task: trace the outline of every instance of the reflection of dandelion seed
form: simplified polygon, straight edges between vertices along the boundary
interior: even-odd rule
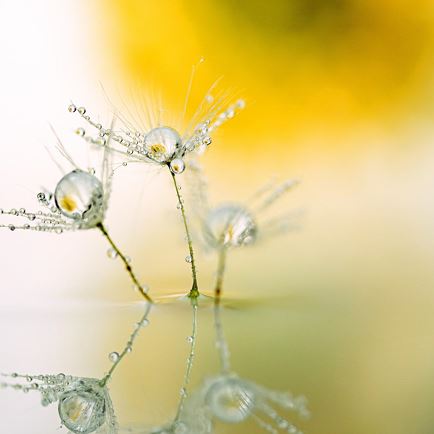
[[[99,379],[75,377],[63,374],[53,375],[24,375],[12,374],[8,377],[22,379],[26,383],[0,383],[0,387],[9,387],[26,392],[35,391],[41,393],[41,403],[45,406],[58,402],[58,411],[61,422],[69,431],[75,434],[89,434],[103,427],[110,434],[117,433],[117,424],[110,396],[107,388]]]
[[[293,411],[306,418],[308,414],[304,397],[294,397],[290,394],[272,391],[240,378],[234,374],[230,374],[208,379],[195,394],[195,409],[200,401],[200,407],[204,408],[210,419],[216,419],[226,423],[234,424],[239,423],[251,418],[268,432],[276,433],[280,430],[293,434],[301,433],[292,423],[280,416],[274,407],[276,405],[280,408]],[[195,411],[193,407],[190,414],[194,415]]]

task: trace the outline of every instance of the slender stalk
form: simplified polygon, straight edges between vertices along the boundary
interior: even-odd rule
[[[195,349],[197,333],[197,314],[198,306],[197,299],[193,297],[192,302],[193,313],[192,328],[192,333],[189,338],[190,344],[190,352],[187,361],[186,371],[185,372],[183,385],[180,391],[181,397],[178,407],[176,415],[174,420],[175,424],[179,419],[181,415],[184,405],[185,400],[187,396],[187,389],[190,379],[193,363],[195,353]]]
[[[170,173],[172,177],[176,192],[181,212],[188,244],[192,274],[193,281],[192,283],[192,287],[188,296],[192,299],[196,299],[199,295],[199,291],[197,279],[196,266],[194,253],[192,240],[188,225],[186,216],[185,209],[178,184],[176,180],[176,176],[171,172],[169,167]]]
[[[148,320],[147,320],[152,304],[153,303],[148,302],[144,313],[139,322],[137,323],[124,348],[117,359],[113,364],[109,371],[101,381],[101,385],[104,386],[109,380],[112,377],[113,373],[118,366],[126,355],[131,352],[134,344],[134,342],[138,335],[141,328],[144,327]]]
[[[97,227],[102,233],[121,260],[124,264],[125,268],[134,284],[142,295],[149,303],[153,303],[152,299],[146,292],[142,286],[139,282],[129,262],[123,253],[119,249],[110,236],[107,231],[103,223],[97,223]]]
[[[171,171],[169,167],[176,193],[184,225],[185,232],[188,244],[192,276],[192,287],[188,295],[191,301],[193,311],[192,328],[192,333],[189,338],[190,342],[190,351],[187,362],[183,385],[181,389],[181,397],[178,406],[176,415],[173,423],[176,424],[181,416],[187,394],[187,388],[189,383],[193,365],[197,335],[197,317],[199,290],[197,278],[196,265],[192,240],[188,224],[184,205],[179,186],[176,179],[176,175]]]
[[[214,292],[214,315],[216,338],[216,344],[219,354],[221,365],[222,373],[230,373],[230,355],[228,346],[224,334],[221,318],[221,297],[223,284],[223,280],[226,266],[227,248],[223,245],[221,246],[219,254],[217,274]]]

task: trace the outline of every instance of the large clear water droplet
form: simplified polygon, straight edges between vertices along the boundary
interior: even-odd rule
[[[144,139],[144,147],[147,156],[157,162],[163,164],[168,163],[173,157],[181,145],[181,138],[177,131],[168,127],[156,127],[158,128],[151,129]]]
[[[101,182],[94,176],[86,172],[77,169],[69,173],[62,178],[56,186],[55,195],[55,203],[60,212],[67,217],[77,220],[85,220],[88,222],[98,223],[102,218],[103,204],[103,188]]]

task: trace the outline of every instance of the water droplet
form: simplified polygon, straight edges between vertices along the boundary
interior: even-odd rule
[[[56,186],[55,195],[55,203],[60,212],[65,216],[74,220],[84,220],[91,228],[90,224],[95,225],[102,219],[103,207],[103,188],[101,182],[94,176],[82,170],[76,169],[63,177]]]
[[[72,104],[68,106],[68,111],[72,113],[76,111],[76,106],[73,104]]]
[[[76,134],[82,137],[85,135],[85,131],[84,128],[80,128],[82,127],[78,128],[75,131]]]
[[[107,256],[111,259],[116,259],[118,255],[115,249],[113,248],[109,248],[107,251]]]
[[[84,107],[80,107],[79,109],[78,107],[78,112],[82,115],[84,115],[86,113],[86,109]]]
[[[187,396],[187,392],[186,388],[182,387],[180,390],[180,393],[181,397],[185,397]]]
[[[171,161],[170,166],[171,171],[175,174],[181,174],[185,169],[185,165],[184,161],[180,158],[175,158],[175,159]]]
[[[194,339],[193,336],[188,336],[186,339],[188,343],[193,343]]]
[[[151,159],[158,163],[164,164],[169,162],[174,156],[176,152],[181,147],[181,138],[177,131],[168,127],[158,127],[150,130],[146,135],[144,139],[144,150],[146,155]]]
[[[66,377],[65,374],[61,373],[59,373],[56,377],[58,381],[64,381]]]
[[[189,255],[185,257],[185,261],[188,263],[191,263],[192,261],[192,257]]]
[[[109,360],[114,363],[115,363],[119,360],[120,356],[118,352],[111,352],[109,355]]]
[[[142,322],[138,323],[139,326],[144,328],[145,327],[149,325],[149,321],[148,319],[144,319]]]
[[[13,225],[11,224],[8,226],[11,231],[13,231],[17,228]]]

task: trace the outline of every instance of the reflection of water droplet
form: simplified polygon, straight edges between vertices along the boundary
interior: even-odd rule
[[[120,356],[118,352],[111,352],[109,355],[109,360],[114,363],[115,363],[119,360]]]
[[[187,433],[187,427],[185,423],[177,421],[174,427],[174,434],[183,434]]]
[[[185,257],[185,261],[188,263],[191,263],[192,261],[192,257],[189,255]]]
[[[228,423],[239,423],[246,419],[251,413],[255,405],[253,392],[250,388],[246,387],[244,383],[236,378],[221,377],[212,384],[206,395],[206,400],[212,412],[216,418]]]
[[[101,389],[94,385],[80,383],[77,387],[72,390],[66,392],[59,398],[58,412],[63,425],[74,434],[89,434],[94,432],[104,424],[105,420],[105,415],[107,406],[104,395]]]

